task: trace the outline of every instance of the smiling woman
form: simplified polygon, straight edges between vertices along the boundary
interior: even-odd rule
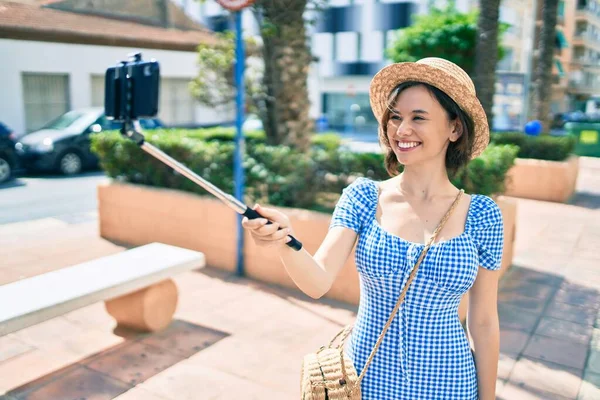
[[[414,63],[391,64],[376,74],[370,85],[370,104],[379,125],[379,139],[386,149],[385,166],[391,178],[380,182],[361,177],[345,188],[335,208],[328,233],[316,253],[289,251],[285,244],[286,236],[295,234],[289,218],[278,210],[257,206],[256,210],[265,218],[242,222],[258,246],[277,248],[287,272],[297,286],[311,297],[318,298],[327,293],[354,248],[361,287],[360,305],[355,323],[341,331],[342,344],[336,348],[331,344],[304,358],[303,398],[382,399],[494,400],[499,350],[499,325],[497,311],[497,286],[503,251],[503,224],[501,210],[491,198],[477,194],[464,195],[448,177],[483,151],[489,142],[489,129],[485,113],[476,95],[473,83],[465,71],[451,62],[437,58],[427,58]],[[469,290],[468,323],[474,346],[474,357],[458,314],[459,302]]]

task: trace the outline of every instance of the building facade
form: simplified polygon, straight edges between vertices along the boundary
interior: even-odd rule
[[[91,107],[104,107],[104,75],[107,68],[126,58],[128,54],[141,51],[145,59],[155,58],[160,62],[161,72],[160,103],[159,117],[168,125],[181,126],[210,125],[233,120],[232,111],[211,109],[199,106],[189,93],[188,84],[196,76],[196,45],[202,41],[214,41],[214,35],[172,8],[174,17],[167,27],[163,27],[159,12],[151,8],[157,3],[150,0],[144,9],[142,0],[137,0],[137,8],[146,11],[138,14],[138,20],[126,19],[130,12],[119,8],[118,4],[91,12],[76,7],[82,4],[92,5],[94,0],[85,2],[68,1],[42,6],[36,2],[0,3],[0,52],[2,59],[0,83],[4,95],[0,97],[0,120],[9,126],[19,135],[35,130],[68,110]],[[121,2],[131,6],[131,2]]]
[[[330,128],[350,132],[375,134],[376,122],[369,106],[368,88],[372,77],[379,69],[391,62],[385,58],[385,50],[401,29],[410,25],[414,16],[427,13],[433,5],[442,6],[447,2],[432,0],[329,0],[327,9],[320,14],[310,32],[312,51],[318,61],[314,64],[309,77],[309,90],[312,117],[325,117]],[[561,0],[559,4],[555,58],[553,67],[552,114],[578,110],[584,111],[594,97],[600,98],[598,83],[600,76],[600,47],[598,39],[600,32],[600,0]],[[543,0],[501,0],[500,21],[510,25],[503,37],[502,45],[506,50],[504,58],[498,61],[496,91],[493,110],[494,115],[493,128],[500,130],[522,129],[530,114],[530,99],[532,92],[529,83],[534,75],[538,46]],[[188,0],[175,0],[189,15],[214,31],[233,29],[233,22],[214,0],[208,0],[201,3]],[[243,16],[245,35],[257,35],[258,31],[251,13],[246,9]],[[456,0],[458,10],[466,12],[478,6],[478,0]]]

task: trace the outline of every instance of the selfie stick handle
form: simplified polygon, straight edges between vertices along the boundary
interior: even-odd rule
[[[264,218],[256,211],[234,197],[224,192],[220,189],[191,170],[156,147],[149,143],[145,142],[144,137],[141,132],[141,128],[139,121],[135,120],[128,123],[124,123],[121,132],[125,136],[131,139],[139,145],[141,149],[153,156],[203,188],[216,197],[229,207],[239,214],[251,219]],[[292,236],[288,235],[291,239],[286,245],[297,251],[302,250],[302,243]],[[266,223],[271,225],[271,220]]]

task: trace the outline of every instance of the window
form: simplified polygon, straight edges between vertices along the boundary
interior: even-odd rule
[[[21,78],[22,82],[25,116],[25,125],[27,133],[39,129],[46,124],[68,111],[70,107],[69,102],[69,77],[65,74],[49,74],[23,73]]]
[[[351,130],[355,132],[365,132],[377,134],[377,122],[370,107],[369,98],[368,94],[364,93],[358,93],[352,96],[344,93],[325,93],[323,97],[323,111],[327,118],[328,122],[330,128],[336,130]]]
[[[161,78],[159,93],[160,98],[159,103],[159,113],[158,117],[167,125],[183,125],[195,122],[195,113],[196,103],[189,90],[189,84],[190,80],[183,78]]]
[[[497,66],[497,70],[504,71],[510,71],[512,70],[513,58],[513,49],[511,48],[506,48],[505,56],[498,62]]]
[[[92,107],[104,107],[105,85],[105,79],[104,75],[91,75],[91,103]]]

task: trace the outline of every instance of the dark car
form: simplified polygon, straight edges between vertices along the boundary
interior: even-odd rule
[[[15,149],[16,142],[14,133],[4,124],[0,121],[0,183],[6,182],[11,178],[16,167],[17,159]]]
[[[95,154],[90,150],[90,135],[107,130],[120,129],[122,124],[108,120],[105,116],[103,107],[70,111],[62,115],[39,130],[27,134],[20,138],[15,147],[20,163],[26,170],[37,171],[58,171],[66,175],[76,174],[87,168],[95,168],[98,164],[98,160]],[[141,127],[148,130],[164,127],[159,119],[140,119]]]

